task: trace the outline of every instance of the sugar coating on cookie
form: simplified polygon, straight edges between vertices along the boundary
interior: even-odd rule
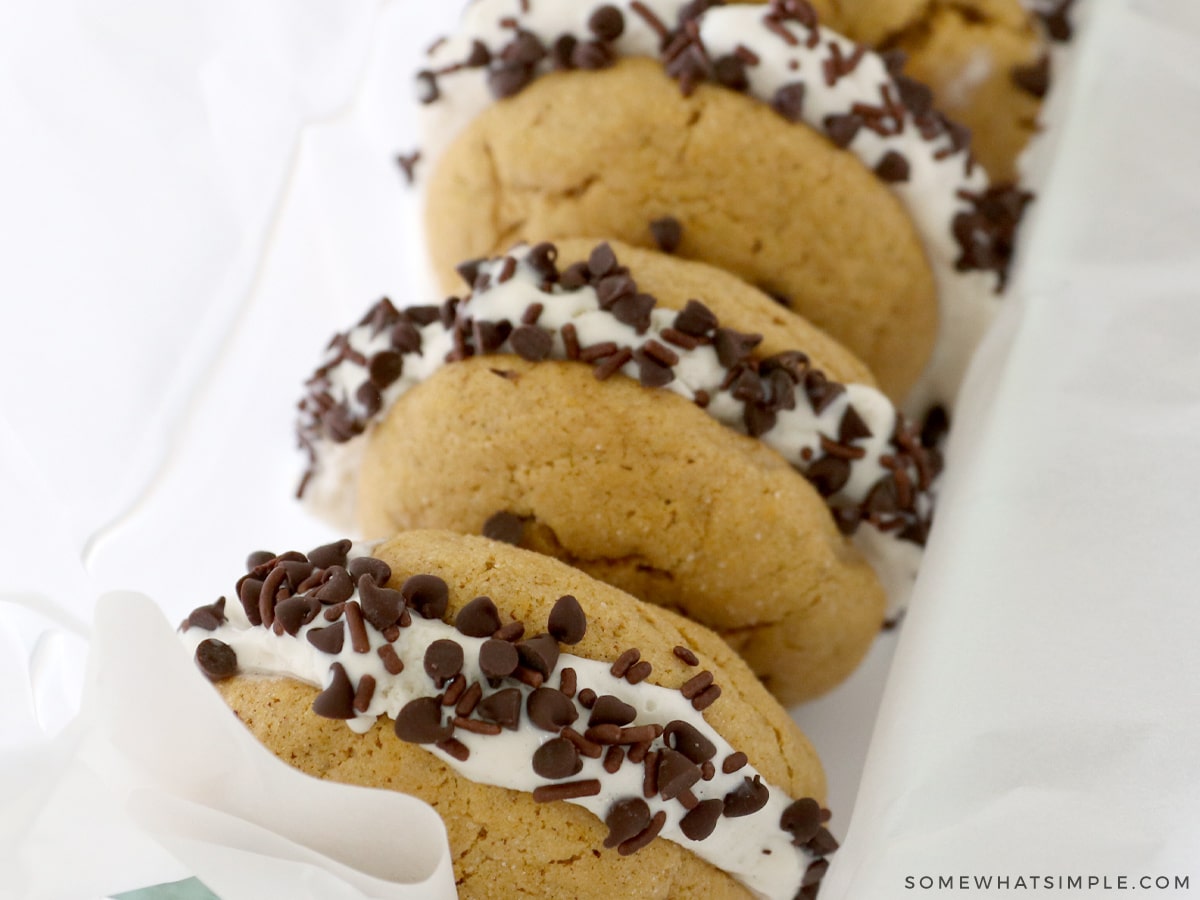
[[[479,0],[466,9],[458,33],[435,44],[417,78],[417,94],[424,110],[424,159],[432,165],[460,131],[490,104],[520,92],[537,77],[556,70],[605,68],[622,56],[657,57],[686,94],[703,81],[754,96],[790,121],[809,125],[855,155],[896,193],[915,224],[934,276],[940,305],[939,333],[932,357],[908,401],[910,409],[923,411],[936,403],[951,404],[972,352],[998,309],[996,294],[1003,288],[1013,248],[1015,229],[1030,195],[1012,188],[991,188],[983,170],[972,162],[968,134],[933,109],[928,88],[899,74],[893,62],[821,26],[811,6],[803,0],[777,0],[762,6],[676,0],[639,0],[594,6],[566,0]]]
[[[863,384],[838,384],[813,367],[800,349],[757,360],[752,353],[761,337],[726,329],[702,303],[693,300],[680,312],[657,307],[655,298],[643,293],[607,243],[598,245],[587,260],[559,269],[553,244],[544,243],[492,260],[471,262],[463,268],[473,293],[440,306],[398,309],[386,300],[377,303],[354,329],[335,336],[302,401],[297,434],[311,461],[299,492],[316,514],[349,528],[353,520],[354,481],[369,430],[401,396],[440,367],[471,356],[510,353],[532,362],[567,360],[591,365],[599,380],[622,374],[651,389],[666,389],[694,403],[719,422],[765,442],[814,485],[843,533],[851,536],[876,571],[894,612],[906,606],[932,519],[939,455],[923,446],[915,430],[879,390]]]
[[[353,732],[366,733],[381,715],[393,720],[397,739],[421,746],[472,782],[531,793],[535,802],[570,802],[589,810],[609,828],[604,845],[627,857],[659,838],[672,841],[724,871],[760,896],[787,898],[819,882],[838,843],[824,826],[830,814],[813,798],[794,799],[767,781],[705,718],[702,712],[720,700],[722,690],[709,669],[699,669],[677,691],[648,682],[652,669],[634,646],[607,663],[563,652],[561,645],[577,645],[587,633],[588,603],[565,594],[555,602],[545,623],[505,622],[503,598],[479,597],[459,608],[452,624],[445,622],[451,588],[437,575],[414,574],[393,590],[389,564],[370,555],[373,548],[344,540],[303,553],[253,554],[236,590],[240,603],[218,602],[195,609],[180,628],[200,670],[214,682],[238,675],[283,676],[321,688],[311,708],[316,715],[344,721]],[[692,649],[680,645],[673,654],[687,666],[700,663]]]

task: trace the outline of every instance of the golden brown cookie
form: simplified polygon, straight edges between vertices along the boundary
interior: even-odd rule
[[[898,50],[907,56],[904,73],[932,88],[935,106],[971,131],[973,153],[995,182],[1017,181],[1016,159],[1037,131],[1040,106],[1048,86],[1047,42],[1034,15],[1017,0],[863,0],[815,0],[814,4],[826,24],[845,35],[877,49]]]
[[[813,130],[794,126],[759,101],[715,86],[701,85],[687,98],[656,61],[628,58],[601,72],[566,72],[547,75],[507,102],[489,107],[448,150],[429,182],[426,217],[429,246],[444,289],[455,288],[455,266],[465,258],[501,253],[517,240],[551,240],[581,236],[655,247],[649,223],[668,214],[683,226],[678,255],[716,265],[784,301],[863,359],[892,398],[902,398],[927,363],[937,331],[936,291],[919,239],[899,202],[872,172]],[[594,110],[583,128],[575,110]]]
[[[970,352],[994,313],[1026,194],[992,186],[969,152],[969,133],[934,107],[929,89],[898,71],[898,62],[821,26],[811,5],[778,1],[765,6],[694,3],[578,5],[533,4],[516,15],[504,0],[480,0],[466,11],[459,33],[433,47],[417,81],[425,110],[423,158],[429,245],[435,269],[449,290],[454,268],[463,258],[499,253],[515,241],[585,236],[650,247],[659,242],[652,225],[667,215],[681,225],[669,249],[729,270],[801,313],[864,360],[892,399],[910,398],[916,412],[952,402]]]
[[[500,528],[511,540],[569,562],[648,601],[679,611],[721,633],[786,704],[817,695],[846,677],[866,652],[883,618],[885,585],[899,604],[912,582],[929,522],[937,462],[882,394],[853,378],[864,373],[861,363],[733,276],[696,263],[618,245],[569,242],[557,250],[549,243],[463,268],[475,292],[437,308],[401,310],[380,303],[351,331],[335,338],[302,406],[301,440],[312,453],[311,477],[301,490],[319,513],[346,501],[362,534],[372,538],[411,528],[447,528],[469,534]],[[810,356],[798,346],[811,336],[816,351]]]
[[[809,743],[743,664],[714,634],[667,611],[654,609],[551,559],[483,539],[435,531],[401,534],[366,555],[346,541],[302,554],[255,554],[237,588],[242,604],[201,606],[186,621],[184,639],[240,718],[279,758],[316,777],[413,793],[435,806],[446,823],[460,896],[635,897],[792,897],[801,883],[817,882],[836,843],[823,826],[824,774]]]

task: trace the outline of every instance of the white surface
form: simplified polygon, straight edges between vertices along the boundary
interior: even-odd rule
[[[0,806],[0,869],[30,880],[3,879],[0,896],[87,896],[192,872],[179,842],[146,843],[93,778],[64,780],[82,725],[61,732],[82,681],[83,638],[98,595],[109,588],[141,589],[157,600],[171,622],[228,590],[248,549],[310,547],[330,535],[289,500],[302,461],[291,449],[292,407],[325,339],[382,294],[413,291],[405,192],[392,156],[413,147],[408,77],[415,54],[454,14],[445,5],[209,2],[200,6],[111,0],[86,5],[50,0],[0,11],[0,198],[0,273],[6,348],[0,359],[0,678],[0,768],[33,808],[77,813],[26,842],[30,807]],[[1192,686],[1200,680],[1193,544],[1200,532],[1190,486],[1200,447],[1200,260],[1200,168],[1194,148],[1200,135],[1200,20],[1183,0],[1114,0],[1097,7],[1065,123],[1012,302],[969,382],[939,525],[897,653],[850,831],[821,895],[828,900],[903,896],[908,874],[1190,874],[1200,890],[1200,776],[1192,749],[1200,743]],[[891,643],[881,641],[866,669],[832,696],[799,712],[830,768],[836,831],[842,836]],[[47,887],[62,872],[29,861],[86,823],[99,859],[140,861],[56,894]],[[12,603],[19,590],[52,598],[36,613]]]

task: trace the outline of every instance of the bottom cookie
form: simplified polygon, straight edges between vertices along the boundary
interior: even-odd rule
[[[437,532],[403,534],[362,556],[346,542],[303,554],[256,555],[237,589],[241,604],[202,606],[185,623],[184,639],[195,648],[197,661],[248,727],[283,760],[317,777],[405,791],[429,801],[445,818],[461,897],[686,897],[813,896],[835,842],[825,827],[823,774],[813,749],[740,660],[714,634],[667,611],[649,607],[560,563],[492,541]]]

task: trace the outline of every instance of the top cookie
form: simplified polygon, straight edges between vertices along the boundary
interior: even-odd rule
[[[669,214],[684,226],[678,253],[720,265],[780,298],[863,357],[891,397],[903,397],[920,375],[914,406],[952,399],[964,364],[995,308],[994,296],[1010,251],[1014,204],[994,194],[968,152],[965,134],[930,108],[928,90],[890,71],[886,60],[819,26],[807,3],[777,3],[768,7],[638,2],[591,8],[552,2],[525,4],[483,0],[469,8],[459,35],[435,47],[420,80],[428,114],[424,153],[434,160],[427,202],[431,252],[448,285],[457,260],[497,252],[515,240],[585,235],[651,245],[650,221]]]

